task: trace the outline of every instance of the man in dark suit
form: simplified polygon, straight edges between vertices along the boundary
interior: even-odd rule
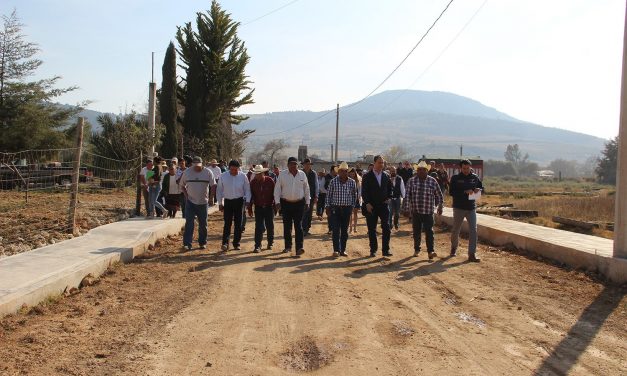
[[[388,204],[393,195],[393,191],[391,179],[387,172],[383,171],[385,162],[381,155],[374,156],[374,165],[371,171],[365,174],[362,181],[362,197],[363,201],[362,208],[362,212],[366,218],[370,247],[370,257],[376,256],[378,245],[376,231],[378,220],[381,219],[382,237],[382,246],[383,256],[392,256],[389,245],[390,239],[390,228],[389,217],[390,213]]]

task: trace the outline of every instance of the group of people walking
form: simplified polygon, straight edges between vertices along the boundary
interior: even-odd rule
[[[350,233],[356,232],[359,212],[365,217],[368,231],[370,257],[376,257],[380,247],[383,257],[392,257],[390,242],[392,229],[398,230],[401,215],[411,219],[415,257],[422,253],[421,233],[425,233],[426,252],[430,261],[436,257],[433,227],[435,214],[442,215],[445,191],[452,195],[454,224],[451,234],[450,256],[456,256],[459,242],[459,235],[464,218],[468,223],[469,233],[468,260],[474,262],[480,261],[476,254],[477,232],[475,195],[483,189],[481,179],[471,171],[471,161],[461,160],[459,164],[460,172],[449,179],[443,167],[436,169],[435,164],[422,161],[412,166],[408,162],[387,168],[383,156],[376,156],[366,172],[345,163],[330,167],[328,174],[324,169],[315,173],[310,159],[304,159],[300,170],[298,160],[291,156],[287,161],[287,170],[269,169],[267,163],[253,166],[245,173],[236,159],[219,171],[204,166],[201,157],[194,157],[178,166],[169,165],[167,177],[160,180],[156,173],[143,175],[148,188],[147,212],[149,216],[159,204],[153,199],[159,195],[158,190],[151,188],[155,181],[163,181],[160,189],[166,191],[164,213],[177,201],[186,220],[183,247],[192,250],[194,222],[198,221],[198,244],[202,250],[207,245],[207,212],[214,199],[224,216],[221,250],[239,250],[247,214],[255,219],[254,253],[261,253],[264,232],[267,240],[265,249],[272,249],[274,245],[274,218],[279,213],[283,221],[284,253],[304,254],[304,237],[309,235],[314,214],[320,220],[326,215],[328,219],[328,231],[331,235],[334,257],[347,256],[347,245]],[[381,228],[381,243],[379,248],[377,228]],[[151,165],[150,160],[145,170],[152,171]]]

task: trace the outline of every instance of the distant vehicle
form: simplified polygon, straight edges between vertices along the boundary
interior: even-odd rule
[[[50,162],[42,164],[29,163],[24,159],[20,159],[5,163],[0,164],[0,189],[7,190],[16,188],[26,189],[26,187],[52,187],[58,185],[63,186],[70,185],[72,181],[73,166],[64,165],[60,162]],[[79,171],[79,182],[87,182],[88,171],[85,167],[81,167]]]

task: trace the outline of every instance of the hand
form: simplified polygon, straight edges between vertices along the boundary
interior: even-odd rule
[[[247,211],[248,211],[248,213],[249,217],[253,217],[253,213],[252,208],[249,207]]]
[[[275,204],[274,207],[274,211],[275,215],[280,211],[281,207],[281,205],[279,204]]]
[[[437,214],[440,215],[442,215],[443,211],[443,210],[442,206],[439,206],[437,210]]]
[[[224,206],[223,205],[219,205],[219,211],[222,212],[224,211]]]
[[[313,200],[313,201],[312,205],[317,203],[318,202],[318,198],[316,196]]]
[[[467,190],[466,190],[463,192],[469,195],[473,193],[475,191],[471,189]]]
[[[372,212],[374,208],[372,204],[368,203],[367,205],[366,203],[366,208],[368,213],[372,213]]]
[[[482,190],[478,188],[474,188],[473,192],[474,190],[474,193],[477,193]]]

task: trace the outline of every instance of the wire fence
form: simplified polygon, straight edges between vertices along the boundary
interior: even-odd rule
[[[41,247],[84,234],[91,229],[105,224],[129,218],[135,214],[137,193],[136,186],[137,177],[141,164],[141,156],[128,160],[118,160],[99,155],[81,147],[61,149],[29,150],[12,153],[0,153],[0,257],[14,254]]]

